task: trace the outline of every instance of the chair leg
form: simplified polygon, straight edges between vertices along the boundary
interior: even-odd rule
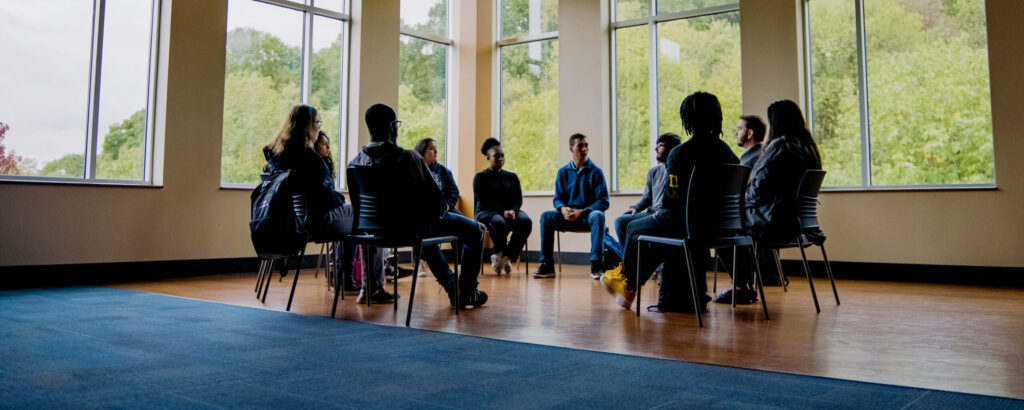
[[[454,264],[455,268],[454,271],[455,279],[455,283],[453,287],[455,294],[455,313],[458,317],[462,304],[460,298],[461,287],[460,284],[460,265],[461,257],[460,259],[461,249],[460,244],[457,239],[454,243],[455,255],[455,259],[456,263]]]
[[[640,279],[641,252],[642,248],[640,241],[637,241],[637,245],[636,282],[635,281],[636,287],[636,316],[639,317],[641,313],[641,289],[642,287]]]
[[[283,279],[286,275],[288,269],[287,266],[289,257],[285,257],[284,259],[283,257],[283,264],[281,267],[281,274],[279,277],[279,282],[283,282]]]
[[[717,294],[717,286],[718,266],[719,258],[718,249],[714,249],[713,263],[714,267],[713,278],[713,294]]]
[[[335,293],[331,313],[331,317],[334,318],[336,313],[336,310],[338,305],[339,295],[343,294],[342,287],[344,286],[341,282],[341,277],[337,272],[333,275],[334,283],[334,289]]]
[[[809,284],[816,311],[818,313],[820,313],[820,309],[812,279],[811,274],[808,263],[803,246],[797,245],[800,249],[801,255],[804,268]],[[803,244],[798,236],[797,240],[797,244]]]
[[[297,283],[302,267],[302,263],[304,256],[305,248],[300,253],[297,262],[296,270],[295,275],[293,279],[293,283],[290,294],[286,309],[286,311],[290,311]]]
[[[560,245],[560,232],[556,230],[555,232],[557,248],[557,255],[558,271],[560,275],[562,272],[562,255]]]
[[[265,285],[262,296],[261,303],[265,303],[266,297],[269,290],[269,286],[271,281],[274,267],[276,260],[272,259],[270,262],[268,269],[268,272],[265,279]]]
[[[405,326],[409,327],[410,325],[412,310],[415,294],[418,276],[419,273],[412,275],[412,283],[409,298],[406,321]],[[414,271],[418,272],[420,260],[421,245],[417,244],[412,248],[413,256],[413,265]]]
[[[257,299],[259,296],[259,291],[261,287],[265,268],[267,260],[261,258],[260,261],[261,261],[257,277],[256,285],[254,291],[257,295]]]
[[[371,299],[373,282],[369,278],[370,271],[369,266],[368,246],[362,245],[362,256],[361,260],[362,268],[362,274],[363,288],[362,286],[367,307],[372,305]]]
[[[314,275],[314,279],[318,277],[318,273],[320,268],[322,259],[324,259],[324,255],[327,244],[326,242],[322,244],[320,252],[318,256]]]
[[[394,265],[395,273],[395,278],[393,282],[394,290],[394,311],[397,312],[398,308],[398,282],[399,274],[398,265],[397,248],[392,248],[392,255],[394,255],[395,261],[395,267]]]
[[[830,266],[830,263],[827,257],[824,246],[823,244],[819,246],[821,250],[824,262],[828,276],[830,280],[837,306],[840,305],[840,301],[838,295],[837,289],[834,280],[834,276]]]
[[[766,320],[770,320],[768,312],[764,293],[763,280],[761,273],[761,269],[759,265],[758,253],[755,245],[751,245],[751,250],[754,261],[753,268],[754,266],[755,285],[760,294],[762,305]]]
[[[772,249],[774,259],[779,275],[779,279],[783,287],[784,292],[788,292],[788,279],[782,269],[781,261],[779,251],[778,249]]]
[[[703,328],[703,321],[698,299],[698,294],[696,288],[695,270],[693,264],[689,248],[684,246],[684,253],[685,255],[689,278],[691,286],[691,291],[696,315],[697,315],[699,327]]]
[[[735,311],[736,303],[736,284],[735,280],[736,276],[737,256],[737,251],[738,249],[735,245],[733,248],[733,254],[731,269],[731,282],[730,282],[732,286],[731,291],[731,301],[732,307]],[[716,265],[718,264],[716,259]]]

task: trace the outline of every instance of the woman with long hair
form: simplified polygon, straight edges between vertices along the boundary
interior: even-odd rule
[[[505,162],[505,155],[499,141],[494,138],[488,138],[482,145],[481,151],[488,161],[488,167],[476,174],[473,180],[475,212],[475,219],[487,226],[493,242],[491,265],[496,274],[500,274],[503,269],[506,274],[511,272],[510,264],[516,262],[532,230],[532,221],[522,209],[522,192],[520,182],[516,174],[502,169]],[[507,239],[511,232],[511,240]]]

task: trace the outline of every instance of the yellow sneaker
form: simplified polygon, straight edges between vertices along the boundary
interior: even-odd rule
[[[615,299],[617,304],[628,310],[631,306],[636,296],[636,292],[628,289],[626,277],[622,273],[622,264],[620,263],[617,267],[605,272],[601,277],[601,281],[605,288]]]

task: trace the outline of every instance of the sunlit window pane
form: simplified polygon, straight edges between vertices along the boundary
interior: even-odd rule
[[[649,31],[646,25],[615,30],[616,47],[615,64],[616,75],[615,94],[616,100],[617,174],[619,190],[642,190],[651,165],[650,96],[649,80],[650,66],[648,47]]]
[[[555,172],[560,166],[558,162],[558,40],[546,40],[501,47],[500,135],[506,155],[506,169],[518,174],[523,189],[529,191],[554,189]]]
[[[93,5],[92,1],[60,1],[4,0],[0,5],[0,82],[0,122],[9,127],[0,141],[4,154],[0,161],[0,175],[39,175],[84,178],[84,170],[87,129]]]
[[[657,10],[659,14],[680,12],[725,5],[734,4],[738,3],[738,0],[657,0]]]
[[[322,121],[321,128],[330,138],[330,148],[335,164],[344,163],[342,140],[343,131],[339,122],[340,114],[342,109],[343,75],[342,71],[344,46],[344,22],[336,19],[319,16],[314,16],[313,23],[313,47],[311,93],[310,105],[318,109],[318,113]],[[341,181],[339,172],[342,167],[335,167],[337,181]]]
[[[315,7],[342,13],[347,12],[345,0],[315,0],[313,4]],[[306,0],[307,4],[310,0]]]
[[[650,8],[651,0],[613,0],[615,9],[615,20],[619,21],[645,17],[650,16]]]
[[[399,134],[398,145],[411,150],[417,142],[424,138],[434,138],[438,153],[438,162],[446,164],[447,106],[447,91],[446,78],[448,45],[400,35],[400,70],[398,115],[403,122]]]
[[[105,17],[98,124],[98,148],[96,178],[104,179],[144,180],[144,166],[146,146],[146,110],[149,85],[150,35],[152,8],[151,2],[135,0],[107,0]]]
[[[926,185],[994,182],[994,161],[985,12],[983,0],[967,0],[955,2],[936,0],[872,0],[865,3],[872,185]]]
[[[300,102],[300,91],[302,62],[303,12],[258,2],[234,0],[229,3],[226,61],[222,160],[221,167],[222,183],[257,183],[265,161],[262,150],[281,126],[290,108]]]
[[[558,31],[558,0],[500,0],[501,24],[501,38],[512,38]]]
[[[409,0],[400,2],[401,29],[413,31],[419,33],[430,34],[445,38],[448,37],[448,19],[447,0],[429,0],[407,1]]]

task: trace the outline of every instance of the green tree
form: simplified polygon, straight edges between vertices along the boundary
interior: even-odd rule
[[[146,126],[145,122],[146,116],[146,109],[141,109],[132,114],[129,118],[119,123],[110,126],[108,133],[104,136],[102,149],[97,159],[96,177],[102,179],[112,179],[139,180],[143,179],[144,145]]]
[[[75,177],[80,178],[84,176],[85,162],[83,154],[67,154],[55,160],[47,162],[42,168],[39,176],[64,177]]]

